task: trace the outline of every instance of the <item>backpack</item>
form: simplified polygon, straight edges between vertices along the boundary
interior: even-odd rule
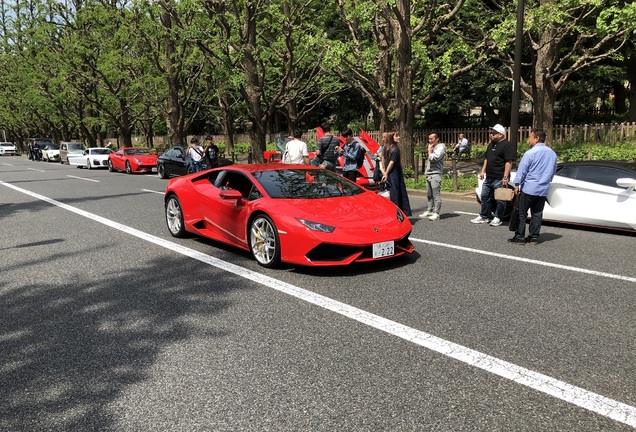
[[[365,158],[366,150],[362,145],[359,145],[359,148],[356,155],[356,163],[357,169],[359,169],[363,166]]]

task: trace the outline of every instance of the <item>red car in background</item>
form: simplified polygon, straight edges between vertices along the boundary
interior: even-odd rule
[[[157,173],[157,159],[158,157],[156,152],[152,153],[146,148],[128,147],[124,147],[109,155],[108,164],[108,168],[110,172],[116,171],[120,172],[124,171],[129,174],[134,173]]]

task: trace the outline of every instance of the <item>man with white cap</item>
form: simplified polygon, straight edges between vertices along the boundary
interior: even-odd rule
[[[481,208],[479,216],[471,221],[471,223],[478,224],[488,223],[492,226],[499,226],[503,223],[501,220],[505,212],[506,204],[504,201],[497,201],[494,219],[492,216],[492,202],[494,199],[495,188],[508,187],[509,174],[512,167],[512,163],[516,157],[516,148],[506,138],[506,130],[501,124],[497,124],[490,129],[490,133],[492,140],[487,148],[485,158],[482,169],[478,177],[483,180],[481,195]]]

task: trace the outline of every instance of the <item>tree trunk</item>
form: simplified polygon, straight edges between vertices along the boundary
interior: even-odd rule
[[[547,28],[540,33],[536,61],[534,64],[533,75],[534,80],[533,87],[533,126],[542,129],[546,134],[546,140],[548,144],[552,142],[554,118],[554,105],[556,98],[557,91],[553,74],[560,72],[552,70],[552,66],[556,64],[557,52],[557,45],[556,30]]]
[[[245,89],[244,89],[251,122],[249,134],[250,136],[250,146],[252,153],[252,160],[259,163],[265,162],[263,153],[266,148],[266,137],[265,128],[267,124],[267,118],[264,118],[263,111],[261,105],[261,96],[260,85],[257,62],[253,54],[256,49],[257,26],[256,25],[256,6],[250,2],[246,8],[245,32],[244,37],[246,44],[244,51],[246,82]]]
[[[175,45],[168,31],[164,39],[164,47],[166,59],[166,81],[168,92],[165,111],[165,119],[167,126],[169,139],[171,145],[185,145],[185,138],[181,129],[181,112],[179,100],[179,93],[178,72],[174,66],[172,59],[177,55]],[[172,20],[169,12],[164,11],[161,16],[162,23],[168,30],[172,28]]]
[[[225,138],[225,152],[227,158],[232,154],[234,145],[234,121],[233,116],[231,110],[231,105],[229,101],[230,100],[228,92],[224,92],[219,99],[219,106],[221,110],[222,116],[222,127]]]
[[[392,26],[395,45],[395,88],[396,118],[400,135],[400,142],[401,160],[403,167],[414,167],[414,143],[412,137],[414,117],[413,113],[412,86],[413,79],[412,72],[412,53],[410,19],[410,0],[397,0],[396,4],[397,12],[401,18],[393,20]]]
[[[627,79],[630,85],[629,86],[630,89],[627,96],[629,103],[629,109],[628,120],[631,122],[636,122],[636,52],[632,51],[629,56],[625,61],[627,74]]]

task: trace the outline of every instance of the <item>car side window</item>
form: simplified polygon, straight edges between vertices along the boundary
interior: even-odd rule
[[[581,167],[578,172],[577,176],[577,180],[584,181],[601,185],[617,188],[616,180],[625,176],[624,172],[610,167],[602,167]]]

